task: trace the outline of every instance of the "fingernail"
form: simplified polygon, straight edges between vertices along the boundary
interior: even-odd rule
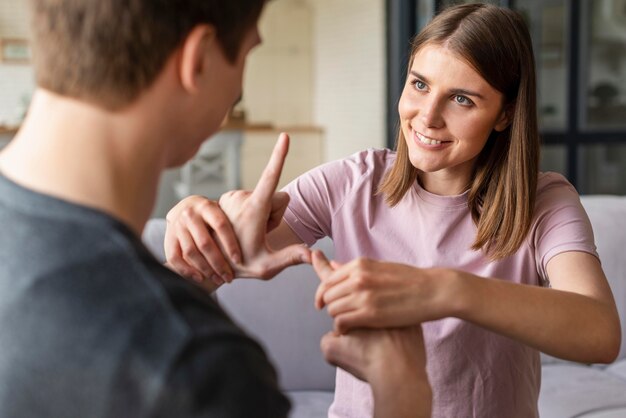
[[[213,274],[211,275],[211,279],[216,285],[220,286],[220,285],[224,284],[224,282],[220,277],[215,274]]]
[[[240,264],[241,263],[241,259],[239,255],[237,254],[232,254],[231,256],[232,262],[236,264]]]

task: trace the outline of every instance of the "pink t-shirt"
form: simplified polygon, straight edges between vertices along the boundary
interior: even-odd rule
[[[470,249],[477,233],[467,205],[467,193],[455,196],[440,196],[426,192],[417,183],[393,209],[385,203],[384,196],[374,194],[384,175],[395,159],[395,153],[388,150],[366,150],[343,160],[329,163],[310,171],[289,184],[285,189],[292,197],[284,219],[299,237],[309,245],[327,235],[334,240],[336,261],[345,262],[361,256],[422,267],[448,267],[467,271],[481,276],[534,285],[548,285],[546,266],[551,257],[566,251],[584,251],[597,256],[591,226],[576,191],[561,175],[553,173],[540,174],[539,179],[535,218],[527,239],[515,255],[492,263],[482,253]],[[422,324],[427,352],[427,370],[433,389],[433,417],[536,417],[541,376],[538,350],[456,318],[447,318]],[[372,417],[373,401],[370,386],[338,368],[336,379],[335,398],[329,412],[330,417]]]

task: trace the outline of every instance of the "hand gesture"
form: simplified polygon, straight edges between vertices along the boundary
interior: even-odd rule
[[[272,251],[267,244],[266,234],[280,224],[289,200],[288,194],[282,192],[274,193],[288,149],[288,135],[282,134],[275,147],[269,162],[254,191],[235,191],[224,194],[219,203],[200,196],[192,196],[185,199],[175,206],[167,215],[167,226],[164,246],[168,264],[181,275],[200,281],[211,279],[217,285],[232,281],[234,277],[254,277],[267,279],[272,277],[287,266],[310,261],[309,249],[301,245],[296,245],[277,251]]]
[[[343,335],[336,332],[327,333],[321,340],[321,349],[327,361],[343,369],[371,385],[374,396],[374,417],[430,417],[432,394],[426,371],[426,356],[421,326],[417,324],[409,327],[372,329],[368,328],[353,329]],[[342,267],[335,263],[329,263],[319,251],[314,251],[312,258],[316,270],[321,272],[320,278],[324,281],[337,269]]]
[[[194,195],[184,199],[168,212],[166,217],[167,223],[164,244],[165,255],[169,266],[181,275],[199,282],[209,279],[218,286],[226,282],[233,281],[234,273],[230,259],[234,264],[241,261],[241,252],[238,241],[228,218],[223,212],[218,203],[201,196]]]
[[[279,138],[275,146],[269,161],[260,178],[253,192],[235,191],[226,193],[221,197],[219,202],[220,206],[228,218],[238,239],[241,250],[242,258],[241,262],[234,262],[237,277],[253,277],[265,279],[271,278],[288,266],[310,261],[310,252],[308,248],[300,244],[292,245],[277,251],[271,249],[267,240],[267,233],[279,225],[289,202],[289,196],[285,193],[275,192],[282,170],[283,165],[288,151],[289,137],[283,133]]]
[[[342,334],[357,328],[387,328],[410,326],[452,315],[449,291],[445,286],[447,275],[445,269],[421,269],[402,264],[383,262],[362,258],[357,259],[342,265],[329,263],[322,254],[314,253],[313,266],[321,281],[316,293],[315,300],[316,307],[320,309],[326,306],[329,314],[334,318],[335,330]]]

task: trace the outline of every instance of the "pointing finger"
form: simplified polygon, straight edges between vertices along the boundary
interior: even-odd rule
[[[260,178],[250,198],[256,202],[263,202],[261,203],[269,202],[277,187],[288,150],[289,144],[289,136],[285,133],[281,133],[273,150],[269,161],[260,177]]]

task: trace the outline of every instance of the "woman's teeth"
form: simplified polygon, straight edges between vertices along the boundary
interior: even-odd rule
[[[420,140],[419,141],[425,144],[430,145],[435,145],[440,144],[443,142],[442,141],[431,139],[422,135],[419,133],[415,132],[416,137]]]

